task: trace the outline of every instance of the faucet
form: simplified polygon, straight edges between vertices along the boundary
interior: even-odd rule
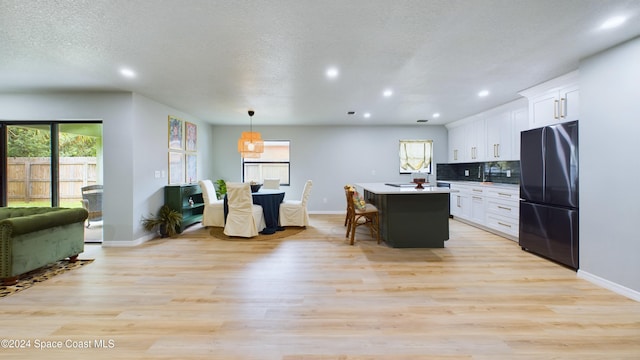
[[[482,165],[479,165],[478,168],[478,178],[480,178],[482,173],[482,182],[486,182],[486,178],[484,168]]]

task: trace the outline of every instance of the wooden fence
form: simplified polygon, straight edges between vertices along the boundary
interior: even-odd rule
[[[26,202],[51,199],[51,159],[47,157],[14,157],[8,159],[7,178],[8,182],[7,191],[8,199],[14,201],[22,201]],[[96,184],[97,180],[97,161],[95,157],[60,157],[59,162],[59,192],[61,200],[81,200],[81,187]]]

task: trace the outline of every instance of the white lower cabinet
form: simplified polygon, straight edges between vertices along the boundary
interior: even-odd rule
[[[466,219],[469,218],[471,210],[470,209],[470,197],[468,193],[463,191],[456,187],[456,190],[459,190],[460,192],[450,194],[450,212],[454,217],[458,217]],[[454,187],[452,184],[451,186],[452,190]]]
[[[490,228],[509,235],[517,239],[518,235],[519,221],[519,189],[489,188],[486,192],[487,196],[486,203],[486,220],[485,225]]]
[[[457,184],[452,182],[451,189],[460,191],[451,193],[451,215],[472,225],[477,225],[483,228],[517,241],[518,236],[519,218],[519,189],[515,186]]]
[[[470,220],[474,222],[482,225],[485,221],[485,198],[483,194],[484,190],[480,187],[471,187],[471,209]]]

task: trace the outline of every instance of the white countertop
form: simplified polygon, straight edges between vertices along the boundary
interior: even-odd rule
[[[492,183],[485,183],[474,181],[460,181],[450,180],[452,181],[446,180],[438,180],[436,181],[442,183],[457,184],[471,186],[479,186],[491,188],[491,187],[495,187],[515,190],[519,190],[519,184]]]
[[[385,185],[384,183],[357,183],[356,186],[373,193],[378,194],[426,194],[424,195],[433,194],[440,194],[444,193],[459,192],[456,190],[452,190],[446,187],[438,187],[433,183],[427,184],[423,184],[424,189],[415,189],[415,186],[398,187],[394,186]]]

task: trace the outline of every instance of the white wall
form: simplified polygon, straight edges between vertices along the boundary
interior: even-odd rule
[[[105,245],[134,245],[151,236],[145,233],[140,224],[141,217],[156,212],[164,200],[163,188],[168,179],[155,179],[154,174],[155,170],[168,172],[167,149],[167,127],[168,115],[173,115],[198,124],[201,136],[198,143],[199,153],[208,153],[207,127],[186,114],[138,95],[123,92],[113,93],[84,93],[0,94],[0,120],[103,120],[104,193],[103,206],[103,237]],[[200,171],[209,172],[207,166],[203,165]]]
[[[310,179],[314,181],[308,206],[310,212],[321,213],[343,212],[346,207],[343,186],[348,183],[367,182],[410,181],[410,174],[399,175],[399,139],[433,139],[435,163],[444,163],[447,157],[447,132],[444,126],[270,126],[256,126],[254,121],[254,130],[261,132],[263,139],[272,140],[291,140],[291,187],[284,187],[287,199],[299,199],[305,180]],[[212,180],[222,178],[228,181],[241,181],[241,160],[237,150],[237,140],[242,131],[247,131],[247,126],[213,126],[211,132],[212,152],[210,160]],[[435,184],[435,164],[430,179]]]
[[[168,106],[149,99],[138,94],[133,94],[133,117],[134,121],[133,130],[133,168],[132,178],[133,184],[133,218],[134,229],[133,240],[144,236],[145,232],[140,225],[141,218],[155,212],[164,204],[164,186],[168,184],[168,116],[171,115],[183,120],[196,124],[198,128],[197,150],[198,158],[198,177],[202,178],[211,171],[208,160],[209,130],[210,125],[197,120],[189,115]],[[165,177],[155,178],[155,171],[164,172]],[[106,153],[110,149],[105,149]]]
[[[636,193],[640,176],[637,148],[640,135],[640,37],[584,60],[580,66],[580,126],[579,130],[580,162],[580,272],[584,276],[596,279],[605,285],[620,285],[640,293],[640,234],[637,227],[640,217],[640,197]]]
[[[6,94],[0,95],[0,119],[7,120],[62,120],[66,119],[81,120],[103,120],[103,145],[106,150],[104,154],[103,172],[105,189],[110,195],[103,198],[103,236],[105,241],[124,240],[132,240],[132,184],[131,177],[133,164],[131,155],[132,151],[133,126],[132,115],[132,98],[130,93],[43,93],[41,94]]]

